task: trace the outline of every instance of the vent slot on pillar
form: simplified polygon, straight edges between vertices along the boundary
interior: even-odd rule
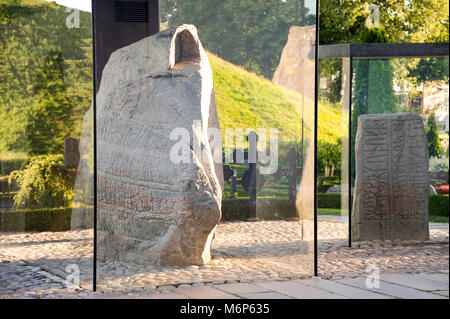
[[[148,2],[141,2],[115,1],[115,22],[120,22],[143,23],[149,23],[149,9]]]

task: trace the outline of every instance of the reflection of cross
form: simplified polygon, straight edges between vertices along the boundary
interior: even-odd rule
[[[257,148],[258,135],[253,131],[248,134],[246,138],[248,142],[248,152],[244,152],[241,150],[235,149],[233,152],[233,162],[243,164],[247,163],[249,167],[244,173],[241,179],[241,184],[244,189],[249,195],[249,219],[258,219],[257,206],[257,193],[260,191],[264,184],[264,176],[260,174],[257,168],[258,159]]]
[[[301,167],[297,167],[297,161],[300,156],[297,150],[292,146],[286,153],[287,163],[288,161],[288,167],[284,168],[279,168],[275,175],[275,179],[279,179],[284,176],[288,178],[289,182],[289,205],[288,218],[298,218],[296,207],[297,178],[301,175]]]
[[[247,190],[249,194],[249,215],[250,219],[254,219],[258,217],[257,208],[257,197],[258,185],[257,180],[259,176],[257,169],[257,163],[258,159],[257,152],[257,145],[258,135],[253,131],[246,137],[249,146],[248,149],[249,150],[248,157],[249,168],[244,174],[242,181],[244,181],[244,178],[248,176],[248,188]],[[243,184],[244,188],[246,186]]]

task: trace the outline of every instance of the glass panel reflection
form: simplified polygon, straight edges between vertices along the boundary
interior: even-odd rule
[[[92,288],[93,230],[92,203],[81,203],[79,193],[92,193],[92,174],[86,178],[83,185],[77,184],[80,154],[79,149],[79,139],[83,124],[83,118],[92,101],[92,57],[91,18],[89,13],[40,1],[0,1],[0,123],[0,258],[10,262],[4,264],[12,269],[14,274],[2,283],[2,289],[10,289],[12,295],[23,296],[27,294],[47,295],[51,296],[54,289],[72,287]],[[78,229],[72,219],[81,206],[90,209],[89,217],[90,221],[87,229]],[[84,149],[91,149],[91,145],[84,145]],[[86,119],[85,123],[92,123],[92,119]]]
[[[256,3],[248,1],[212,2],[185,1],[174,4],[169,1],[161,1],[161,33],[114,52],[104,70],[97,99],[98,185],[98,286],[99,290],[167,290],[182,284],[209,283],[295,278],[312,275],[314,268],[313,222],[314,212],[314,82],[315,44],[315,1],[273,1]]]
[[[345,57],[338,59],[322,59],[320,63],[320,79],[319,92],[318,131],[319,135],[317,157],[319,170],[318,175],[318,228],[319,232],[318,239],[320,243],[319,247],[323,247],[324,242],[331,241],[336,244],[346,245],[348,241],[349,189],[348,181],[349,177],[349,163],[348,136],[350,92],[351,88],[350,59]]]

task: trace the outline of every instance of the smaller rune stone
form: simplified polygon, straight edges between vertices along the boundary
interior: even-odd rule
[[[71,165],[78,166],[80,159],[79,144],[79,140],[75,138],[71,137],[66,137],[64,140],[64,163],[67,164]]]
[[[424,241],[429,238],[428,212],[429,190],[428,167],[428,147],[422,118],[418,114],[405,113],[395,114],[363,115],[358,118],[358,127],[355,145],[356,169],[355,191],[354,196],[352,218],[352,241],[373,240],[417,240]]]

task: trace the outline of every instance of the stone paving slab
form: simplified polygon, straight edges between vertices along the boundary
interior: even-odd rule
[[[406,274],[381,274],[380,279],[383,281],[400,285],[413,288],[427,291],[436,290],[449,290],[448,278],[446,283],[444,282],[432,279],[426,278],[421,277],[423,276],[413,276]]]
[[[235,296],[209,286],[203,286],[201,287],[178,288],[173,291],[173,293],[183,295],[189,298],[196,299],[240,299]]]
[[[190,299],[190,298],[184,295],[177,293],[172,292],[170,293],[165,293],[150,295],[141,296],[138,298],[143,299]]]
[[[412,288],[406,287],[396,284],[380,281],[380,288],[366,288],[366,277],[359,277],[357,278],[338,280],[338,283],[346,284],[353,287],[364,289],[379,293],[384,294],[403,299],[444,299],[446,298],[434,294],[422,291]]]
[[[448,299],[449,297],[449,292],[448,290],[446,291],[432,291],[432,293],[447,297]]]
[[[245,294],[266,293],[270,291],[269,290],[252,284],[246,283],[234,283],[232,284],[213,285],[215,289],[219,289],[229,293],[236,294],[240,295]]]
[[[294,299],[290,297],[279,293],[273,292],[261,292],[259,293],[248,293],[240,294],[239,296],[244,298],[247,299]]]
[[[321,289],[344,296],[354,299],[393,299],[393,297],[367,290],[353,287],[332,281],[323,279],[318,277],[311,278],[313,279],[296,280],[293,282],[298,282],[305,285]]]
[[[432,273],[434,274],[426,273],[421,273],[417,275],[419,276],[433,281],[443,282],[442,283],[447,283],[447,288],[449,285],[449,274],[440,274]]]
[[[285,282],[277,282],[259,283],[255,283],[260,287],[298,299],[347,299],[349,298],[339,295],[320,289],[302,284],[297,281],[287,281]]]

